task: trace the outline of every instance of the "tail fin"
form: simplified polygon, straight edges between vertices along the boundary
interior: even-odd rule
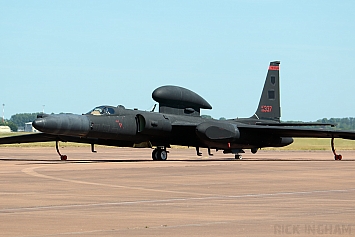
[[[280,61],[273,61],[275,62],[270,62],[270,64],[262,93],[258,107],[255,113],[251,118],[260,119],[264,119],[276,121],[280,122],[281,113],[280,102],[279,74],[279,67]]]

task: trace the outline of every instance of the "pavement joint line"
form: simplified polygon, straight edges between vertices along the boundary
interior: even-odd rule
[[[170,193],[185,194],[196,195],[212,197],[216,197],[212,194],[200,193],[195,193],[180,191],[166,190],[154,189],[139,187],[133,187],[121,185],[104,184],[100,183],[90,182],[77,180],[73,180],[56,177],[41,174],[35,171],[35,169],[38,169],[44,166],[39,166],[35,167],[30,167],[22,169],[21,171],[31,176],[39,177],[49,179],[67,182],[82,184],[90,185],[103,186],[115,188],[122,188],[139,190]],[[232,198],[249,197],[259,197],[259,196],[263,197],[283,195],[287,195],[308,194],[318,193],[341,192],[346,192],[355,191],[355,188],[351,188],[349,189],[327,190],[300,191],[292,192],[284,192],[257,194],[247,194],[232,196],[234,195],[217,195],[217,197],[226,197]]]
[[[218,221],[214,222],[198,223],[191,223],[176,225],[166,225],[146,226],[141,226],[125,228],[109,229],[96,230],[84,231],[67,232],[50,234],[42,235],[31,235],[31,237],[39,237],[50,236],[67,235],[88,234],[108,232],[117,232],[129,230],[133,230],[152,229],[171,228],[192,227],[198,227],[214,225],[225,224],[231,223],[235,222],[235,220],[231,220],[229,221]]]
[[[244,198],[254,198],[275,197],[289,195],[308,195],[324,193],[341,192],[351,192],[355,191],[355,188],[351,189],[337,190],[320,190],[310,191],[288,192],[267,193],[263,194],[253,194],[231,195],[220,195],[207,197],[173,198],[167,199],[145,200],[114,202],[100,203],[78,204],[62,205],[40,206],[29,207],[13,208],[8,208],[0,209],[0,214],[3,213],[24,212],[29,211],[37,211],[55,209],[59,209],[89,207],[117,206],[122,205],[148,204],[151,203],[166,203],[184,201],[219,200],[237,199]]]
[[[151,191],[156,192],[171,193],[182,194],[197,195],[195,196],[201,195],[205,196],[209,196],[212,194],[200,193],[196,193],[180,191],[166,190],[148,188],[138,187],[133,187],[121,185],[106,184],[91,182],[77,180],[73,180],[56,177],[41,174],[35,171],[35,169],[38,169],[44,166],[38,166],[36,167],[31,167],[22,169],[21,171],[26,174],[31,176],[60,181],[69,182],[73,183],[90,185],[101,186],[109,187],[114,188],[122,188],[136,190]]]

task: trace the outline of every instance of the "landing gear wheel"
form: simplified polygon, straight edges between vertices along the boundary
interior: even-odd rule
[[[67,160],[67,155],[62,155],[60,156],[61,160]]]
[[[167,153],[169,153],[165,150],[167,149],[157,148],[153,150],[152,155],[152,159],[154,160],[158,160],[163,161],[167,160]]]
[[[235,154],[235,159],[240,160],[242,160],[242,155],[238,154]]]
[[[157,154],[158,150],[156,149],[154,149],[152,153],[152,158],[153,160],[157,160]]]

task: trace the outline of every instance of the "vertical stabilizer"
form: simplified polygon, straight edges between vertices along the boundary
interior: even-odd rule
[[[263,89],[258,107],[255,113],[251,118],[260,119],[264,119],[276,121],[280,121],[281,114],[280,101],[279,75],[279,67],[280,61],[273,61],[275,62],[270,62],[270,64]]]

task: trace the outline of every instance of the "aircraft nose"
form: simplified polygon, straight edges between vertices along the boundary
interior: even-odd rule
[[[32,126],[38,130],[41,131],[45,128],[45,122],[43,118],[39,118],[37,119],[32,122]]]
[[[33,121],[32,125],[38,130],[42,132],[52,134],[61,135],[85,136],[89,132],[90,128],[90,124],[89,120],[86,116],[82,115],[66,114],[60,114],[58,115],[52,115],[41,118],[37,118],[37,119]]]

